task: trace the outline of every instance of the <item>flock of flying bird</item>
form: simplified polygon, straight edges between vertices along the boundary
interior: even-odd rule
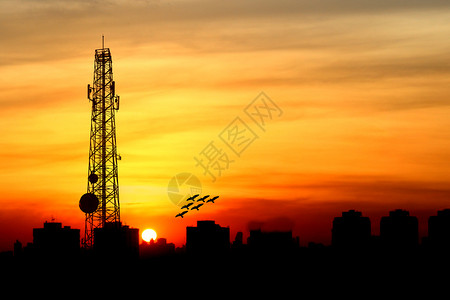
[[[200,207],[204,205],[206,199],[211,195],[207,195],[195,200],[199,195],[200,194],[195,194],[197,195],[192,196],[187,199],[186,200],[187,203],[180,208],[183,209],[187,209],[176,215],[174,218],[179,217],[183,218],[184,215],[190,211],[188,210],[194,210],[194,209],[198,211]],[[215,196],[206,201],[206,203],[210,202],[212,203],[216,203],[214,202],[218,197],[219,199],[219,196]],[[203,202],[196,205],[193,205],[197,203],[195,202]]]

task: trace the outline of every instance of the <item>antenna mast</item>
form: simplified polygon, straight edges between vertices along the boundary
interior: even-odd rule
[[[115,96],[115,82],[113,81],[112,62],[111,54],[109,48],[104,48],[104,36],[102,36],[102,49],[95,49],[94,73],[93,86],[88,85],[88,98],[92,104],[89,159],[87,193],[82,196],[80,200],[80,208],[85,214],[85,236],[83,242],[84,248],[91,248],[93,245],[95,228],[104,228],[107,223],[120,223],[120,215],[118,173],[115,121],[115,111],[119,109],[119,96]]]

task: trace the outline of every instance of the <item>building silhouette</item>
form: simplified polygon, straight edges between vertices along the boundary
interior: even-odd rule
[[[242,248],[244,247],[243,238],[243,232],[239,231],[240,232],[237,232],[234,240],[231,246],[233,250],[243,249]]]
[[[197,221],[197,227],[186,227],[186,249],[187,253],[194,254],[211,254],[227,252],[230,248],[230,232],[229,227],[222,227],[211,220],[205,220],[201,221]]]
[[[73,229],[68,226],[62,227],[62,223],[52,222],[45,222],[43,228],[33,228],[33,243],[32,248],[35,255],[52,257],[78,255],[80,248],[80,229]],[[19,251],[19,246],[16,241],[16,250]]]
[[[450,248],[450,209],[445,209],[437,212],[437,216],[430,216],[428,222],[428,245],[433,248],[437,248],[447,250]]]
[[[214,261],[241,263],[248,268],[259,265],[262,261],[267,262],[311,262],[311,265],[318,262],[332,266],[347,261],[341,258],[347,254],[350,259],[357,257],[363,261],[372,263],[372,267],[384,262],[387,267],[400,263],[408,263],[412,257],[425,265],[432,263],[437,265],[449,259],[447,254],[450,249],[450,209],[438,210],[437,215],[429,217],[428,238],[420,245],[418,238],[418,219],[405,210],[397,209],[380,219],[380,236],[372,236],[370,218],[362,216],[361,212],[353,210],[342,212],[342,216],[335,217],[332,224],[332,247],[310,242],[307,247],[300,247],[298,237],[293,237],[293,231],[273,231],[251,230],[245,244],[243,232],[237,232],[233,244],[230,245],[230,227],[223,227],[211,220],[197,221],[197,227],[186,227],[186,245],[176,249],[174,244],[163,238],[139,245],[139,230],[125,226],[118,222],[108,222],[105,227],[94,230],[94,249],[80,249],[80,230],[54,222],[45,222],[42,228],[33,228],[33,243],[23,244],[17,240],[14,244],[14,251],[5,251],[0,253],[0,262],[15,259],[27,262],[40,261],[43,256],[46,262],[55,257],[77,262],[76,256],[90,263],[105,258],[104,263],[109,262],[113,259],[143,258],[157,257],[145,261],[150,264],[158,263],[160,267],[169,262],[176,266],[193,266],[199,262],[209,264]],[[205,260],[197,260],[202,256],[207,256]]]
[[[250,251],[273,252],[282,252],[291,251],[298,248],[299,244],[298,238],[293,238],[292,231],[261,231],[261,228],[256,230],[251,230],[250,235],[247,240],[247,244]]]
[[[333,221],[332,234],[332,247],[339,249],[358,249],[370,247],[369,246],[371,239],[371,223],[369,217],[363,217],[361,212],[350,210],[346,212],[342,212],[342,217],[335,217]]]
[[[144,242],[140,245],[139,249],[140,253],[140,258],[146,258],[158,256],[162,256],[171,255],[175,254],[175,244],[171,243],[167,243],[167,239],[163,238],[158,238],[156,242],[153,239],[148,242]]]
[[[94,228],[94,247],[93,247],[95,255],[100,256],[113,256],[119,259],[122,258],[139,258],[139,229],[132,228],[122,225],[121,222],[107,222],[103,228]]]
[[[20,258],[23,254],[23,249],[22,244],[19,240],[15,240],[17,241],[14,243],[13,254],[14,252],[14,257],[16,257]]]
[[[399,249],[403,250],[408,249],[415,249],[418,245],[418,217],[410,216],[408,211],[399,209],[389,212],[389,216],[382,217],[380,223],[380,240],[382,247],[392,249]]]

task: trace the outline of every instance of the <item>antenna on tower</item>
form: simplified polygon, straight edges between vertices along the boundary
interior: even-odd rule
[[[115,93],[115,83],[113,79],[112,62],[111,52],[109,48],[104,48],[104,35],[102,35],[102,49],[95,49],[94,76],[92,86],[88,84],[88,99],[92,101],[91,127],[89,157],[87,191],[81,198],[79,204],[80,209],[85,213],[85,237],[83,241],[84,248],[92,248],[94,237],[94,230],[103,228],[112,224],[120,224],[119,184],[118,183],[118,158],[116,142],[115,117],[115,112],[119,107],[119,97]]]

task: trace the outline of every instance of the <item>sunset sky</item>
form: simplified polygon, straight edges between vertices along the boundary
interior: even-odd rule
[[[32,229],[51,219],[84,231],[84,215],[77,206],[81,195],[86,193],[91,105],[86,97],[86,86],[93,81],[94,50],[101,47],[101,36],[105,35],[105,46],[111,49],[116,90],[122,100],[116,116],[118,151],[123,159],[119,163],[121,222],[139,229],[154,228],[159,235],[180,246],[185,242],[185,227],[195,225],[197,220],[210,219],[223,226],[230,226],[232,241],[237,231],[247,232],[254,225],[269,229],[292,229],[302,245],[312,242],[331,243],[331,222],[345,210],[356,209],[372,219],[372,234],[379,234],[379,219],[391,210],[401,208],[418,217],[421,237],[426,234],[428,217],[450,205],[450,5],[449,1],[335,0],[312,1],[294,0],[207,0],[73,1],[41,0],[2,0],[0,4],[0,229],[0,251],[11,250],[16,238],[24,244],[32,241]],[[169,200],[167,189],[170,178],[182,172],[192,173],[202,181],[203,194],[220,195],[219,200],[181,218],[173,218],[181,210]],[[235,161],[214,182],[194,160],[212,140]],[[259,136],[238,157],[218,137],[238,116]],[[243,111],[263,91],[283,112],[267,121],[264,132]]]

